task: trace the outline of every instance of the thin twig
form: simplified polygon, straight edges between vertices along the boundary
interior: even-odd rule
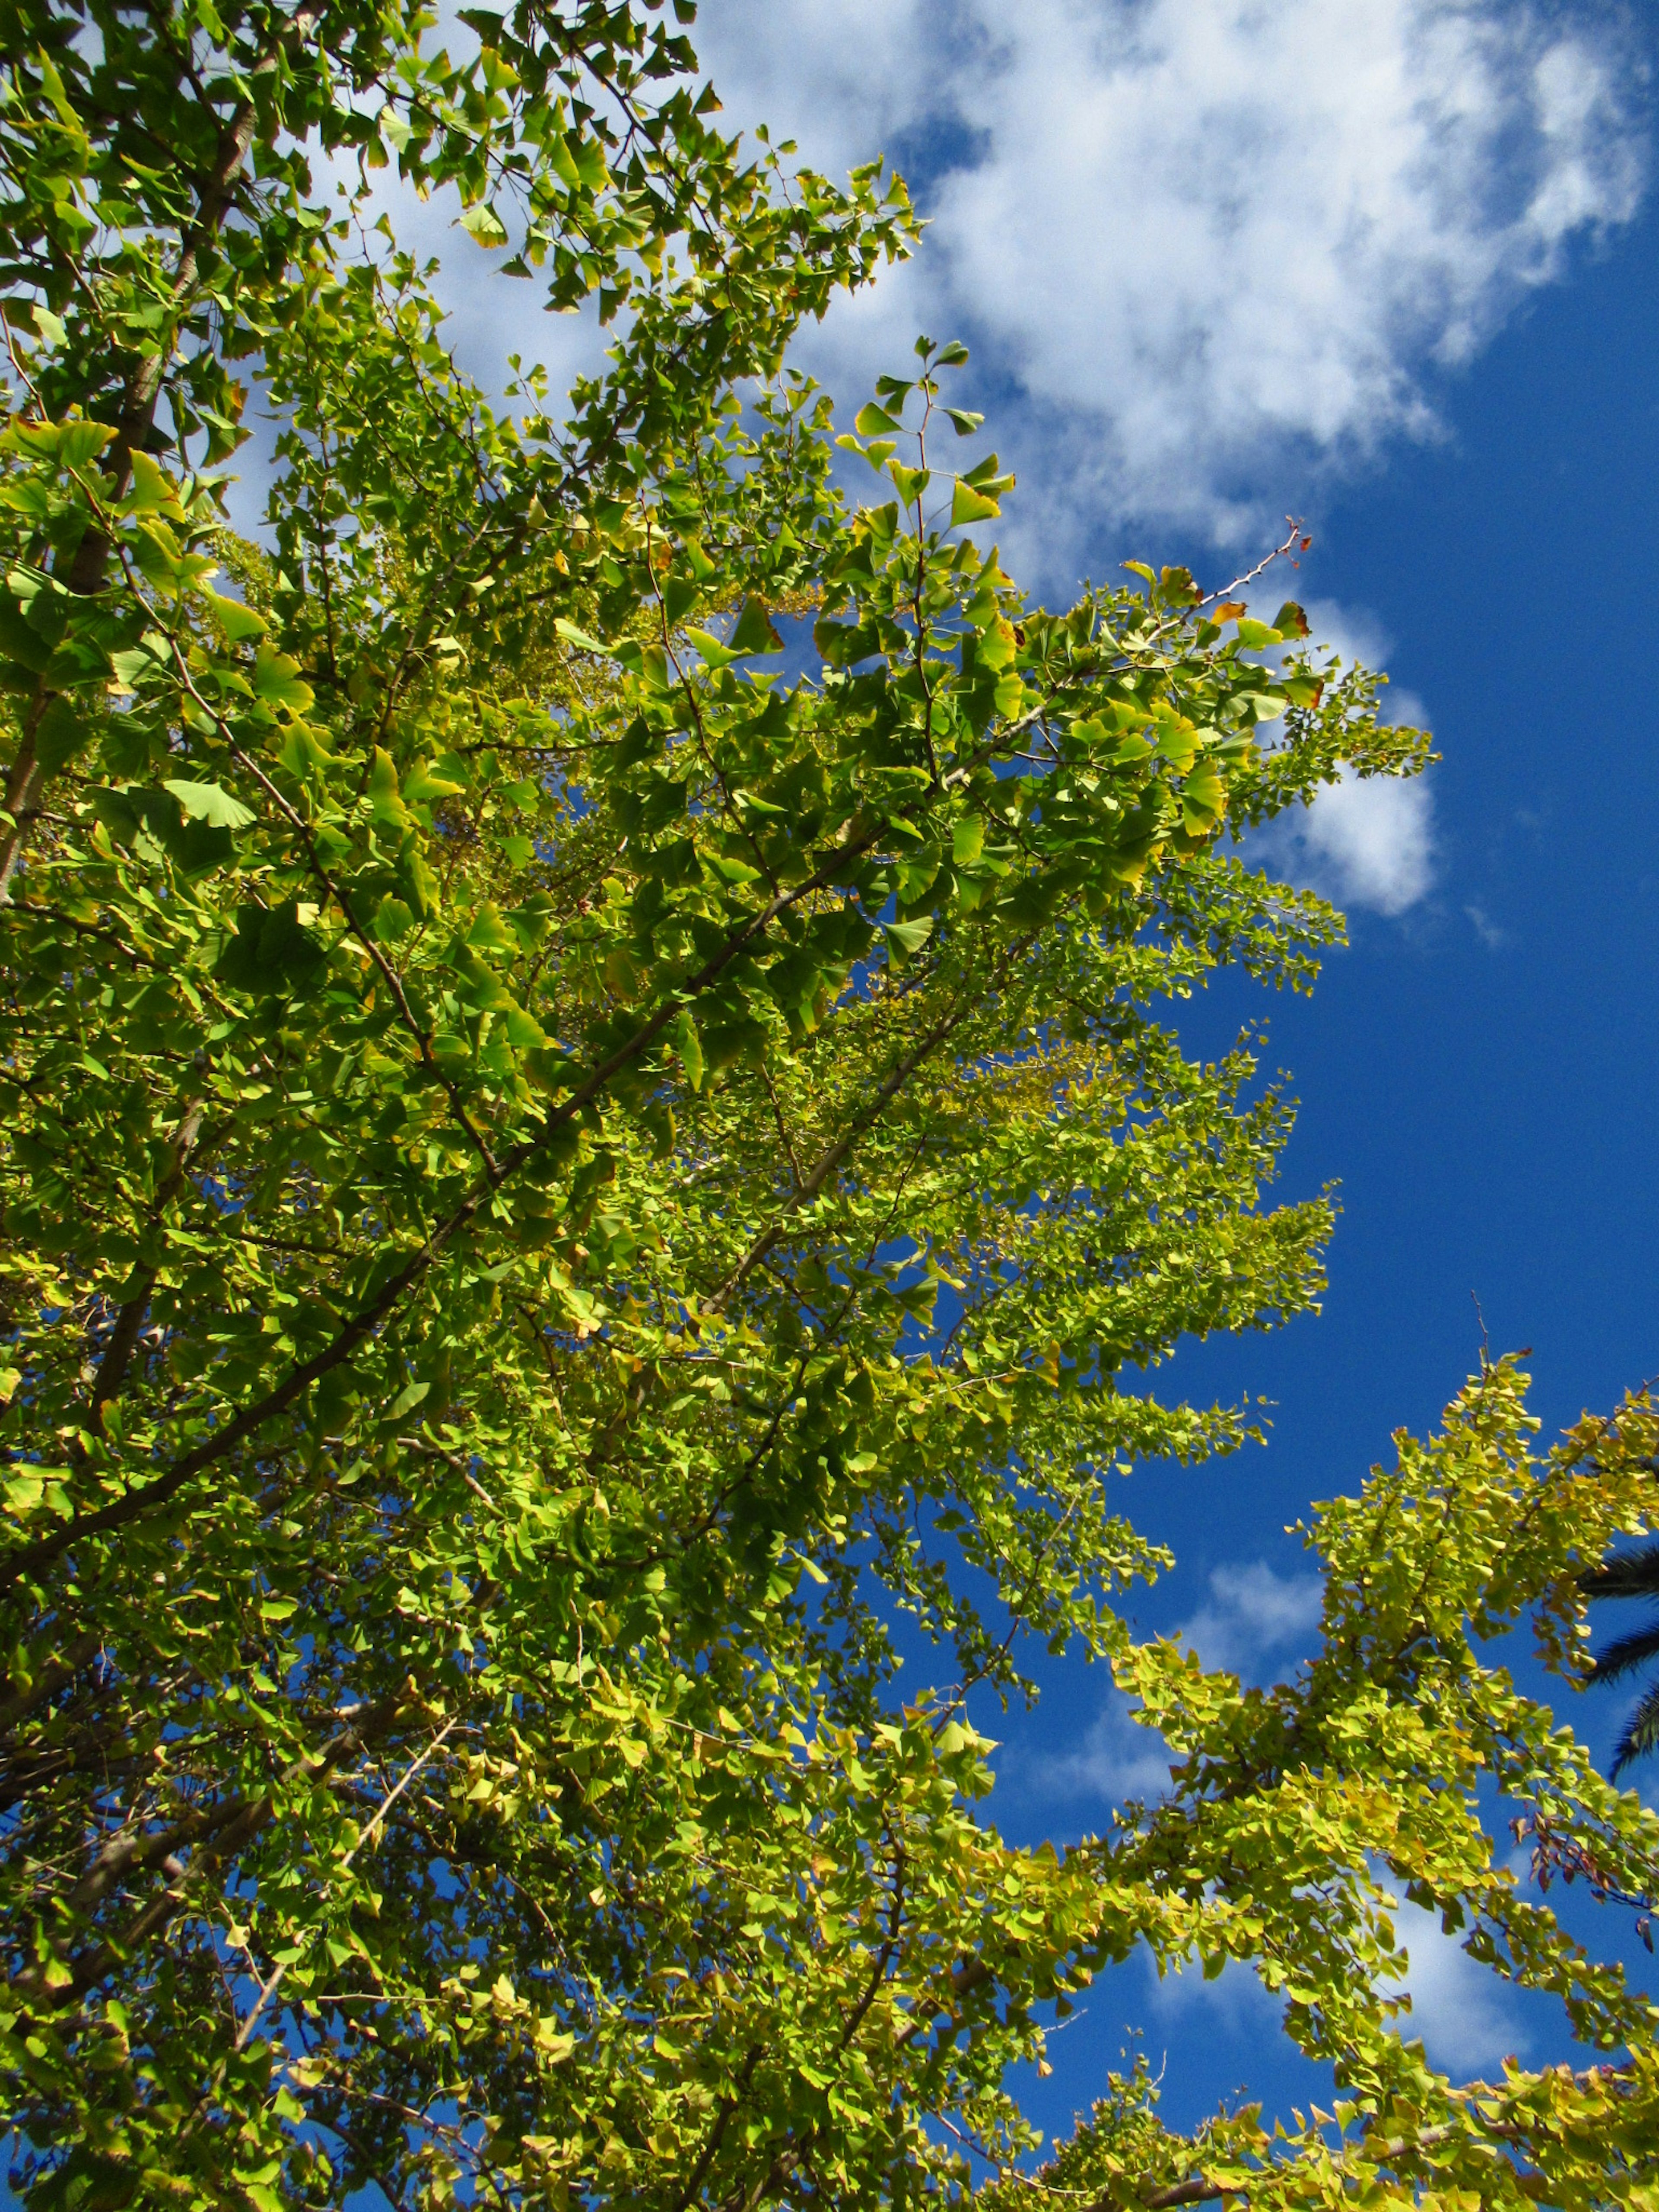
[[[1277,561],[1299,550],[1305,550],[1312,540],[1304,536],[1304,524],[1287,515],[1288,533],[1285,540],[1268,553],[1249,570],[1196,602],[1200,608],[1225,599],[1261,576]]]
[[[441,1747],[457,1724],[453,1716],[429,1744],[413,1762],[384,1799],[365,1830],[342,1861],[340,1873],[349,1870],[359,1851],[370,1842],[381,1826],[394,1802]],[[269,2000],[276,1993],[285,1976],[288,1961],[277,1964],[268,1981],[262,1985],[256,2002],[237,2034],[233,2047],[238,2053],[245,2048]],[[325,1900],[329,1896],[331,1885],[325,1885],[320,1895]]]

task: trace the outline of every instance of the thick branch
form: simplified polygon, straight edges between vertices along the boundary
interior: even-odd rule
[[[255,103],[245,95],[222,125],[213,165],[201,182],[196,218],[182,238],[171,288],[170,315],[154,349],[141,357],[127,378],[116,435],[101,459],[101,471],[111,482],[110,499],[118,501],[128,489],[133,453],[142,447],[152,428],[167,368],[185,309],[197,285],[204,249],[217,231],[251,147],[256,118]],[[3,808],[10,821],[0,830],[0,906],[7,903],[29,823],[37,813],[45,776],[36,750],[36,732],[55,694],[42,680],[26,712],[21,743],[7,779]],[[94,522],[82,538],[64,580],[70,591],[83,596],[97,592],[103,586],[110,548],[109,536]],[[308,0],[285,27],[279,44],[303,44],[319,21],[320,7]],[[267,74],[277,65],[275,46],[257,64],[254,75]]]

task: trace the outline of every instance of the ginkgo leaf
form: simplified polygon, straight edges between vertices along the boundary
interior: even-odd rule
[[[783,640],[772,623],[764,602],[753,593],[746,598],[729,641],[729,650],[735,654],[766,653],[782,650]]]
[[[269,704],[281,707],[295,714],[303,714],[313,705],[314,695],[310,685],[301,678],[298,661],[262,642],[258,649],[252,673],[254,695]]]
[[[480,246],[492,249],[506,246],[510,234],[489,204],[482,202],[464,210],[459,219],[462,226]]]
[[[256,820],[254,812],[217,785],[173,779],[165,781],[162,787],[177,799],[189,818],[205,822],[215,827],[238,830]]]
[[[999,516],[1000,510],[997,501],[977,490],[964,481],[958,479],[954,490],[951,519],[954,527]]]
[[[240,600],[221,594],[204,585],[198,586],[201,596],[228,640],[234,643],[266,635],[269,626],[264,617]]]
[[[902,956],[916,952],[933,933],[934,924],[933,915],[922,915],[906,921],[892,921],[883,926],[890,951]]]

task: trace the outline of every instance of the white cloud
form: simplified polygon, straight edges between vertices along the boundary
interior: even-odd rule
[[[695,39],[734,131],[765,120],[832,173],[884,150],[916,178],[931,225],[918,255],[805,331],[797,351],[851,410],[878,370],[903,364],[918,329],[972,340],[976,401],[1023,480],[1000,526],[1007,563],[1034,590],[1065,599],[1091,557],[1103,566],[1179,526],[1224,544],[1266,542],[1268,521],[1395,437],[1436,434],[1437,380],[1470,358],[1530,290],[1562,275],[1572,246],[1631,219],[1641,196],[1649,149],[1638,109],[1645,62],[1616,0],[705,0]],[[1429,782],[1348,778],[1250,843],[1273,867],[1349,905],[1398,916],[1423,898],[1435,880],[1436,839]],[[548,319],[537,283],[514,283],[453,225],[453,193],[422,207],[380,179],[408,242],[443,254],[447,341],[489,390],[500,386],[510,351],[547,362],[557,386],[599,364],[606,340],[592,315]],[[1350,611],[1315,607],[1316,632],[1376,666],[1385,647]],[[252,514],[263,471],[250,453],[237,513]],[[1395,695],[1394,718],[1416,720],[1418,702]]]
[[[1533,6],[1506,0],[705,0],[694,38],[734,131],[766,121],[831,173],[885,150],[915,178],[931,224],[919,254],[804,334],[799,354],[855,404],[878,370],[903,363],[917,330],[969,337],[990,428],[1025,480],[1006,512],[1004,545],[1014,569],[1039,590],[1065,593],[1107,531],[1176,526],[1249,544],[1331,470],[1374,453],[1390,435],[1433,434],[1437,374],[1468,361],[1528,290],[1560,275],[1573,241],[1629,220],[1641,197],[1646,149],[1630,88],[1639,73],[1617,0]],[[382,194],[411,245],[442,252],[451,343],[490,387],[511,350],[545,360],[560,385],[603,353],[592,318],[548,319],[537,283],[507,281],[453,224],[453,193],[421,208],[382,176]],[[1345,829],[1336,848],[1365,847]]]
[[[1214,1568],[1209,1577],[1207,1602],[1180,1630],[1207,1668],[1224,1668],[1249,1677],[1258,1662],[1279,1655],[1299,1656],[1298,1648],[1310,1643],[1321,1620],[1323,1587],[1317,1576],[1281,1576],[1263,1560]]]
[[[1167,1795],[1170,1786],[1170,1753],[1160,1734],[1133,1721],[1127,1698],[1115,1690],[1072,1751],[1027,1755],[1015,1748],[1005,1756],[999,1779],[1024,1796],[1067,1803],[1085,1801],[1104,1807],[1117,1805],[1130,1798],[1153,1801]]]
[[[763,113],[827,167],[884,149],[924,177],[931,228],[918,261],[832,319],[813,350],[848,396],[904,355],[915,328],[978,339],[989,377],[1026,403],[1013,442],[1037,484],[1012,519],[1031,557],[1054,574],[1103,520],[1178,521],[1222,542],[1249,538],[1329,466],[1365,457],[1390,435],[1434,431],[1434,372],[1466,362],[1528,290],[1560,275],[1572,240],[1630,219],[1640,198],[1646,145],[1632,118],[1617,14],[1592,0],[1571,15],[1497,0],[1024,0],[1018,9],[981,0],[945,9],[891,0],[707,0],[697,35],[733,123]]]
[[[1249,839],[1249,852],[1291,879],[1325,894],[1343,908],[1361,908],[1397,917],[1426,896],[1434,881],[1436,853],[1431,784],[1425,775],[1405,782],[1392,777],[1362,778],[1346,770],[1340,781],[1320,791],[1310,805],[1281,817]],[[1364,614],[1317,600],[1307,608],[1313,640],[1322,648],[1321,656],[1379,669],[1389,656],[1391,643]],[[1413,693],[1390,688],[1381,695],[1382,719],[1392,724],[1421,726],[1429,720],[1424,704]]]
[[[1153,2010],[1172,2027],[1194,2008],[1201,2008],[1222,2030],[1234,2036],[1278,2037],[1285,1999],[1265,1987],[1253,1966],[1238,1960],[1230,1960],[1217,1977],[1206,1978],[1194,1961],[1158,1976],[1149,1959],[1148,1970]]]
[[[702,71],[712,79],[725,105],[720,127],[729,131],[767,123],[775,143],[790,136],[799,141],[799,160],[835,178],[884,152],[892,157],[903,134],[953,106],[951,66],[951,27],[947,11],[919,0],[703,0],[692,38]]]
[[[1281,818],[1255,841],[1255,848],[1294,879],[1326,894],[1343,908],[1364,907],[1389,916],[1398,915],[1423,898],[1432,881],[1431,795],[1421,778],[1405,783],[1392,778],[1361,779],[1345,770],[1340,781],[1322,791],[1309,807]]]
[[[1392,1916],[1397,1935],[1406,1947],[1408,1964],[1394,1985],[1403,1986],[1412,1999],[1410,2013],[1396,2021],[1397,2030],[1407,2040],[1421,2037],[1430,2058],[1455,2078],[1467,2079],[1498,2067],[1507,2054],[1522,2055],[1529,2039],[1516,2018],[1510,1987],[1488,1968],[1469,1957],[1459,1938],[1443,1934],[1437,1914],[1403,1902]]]

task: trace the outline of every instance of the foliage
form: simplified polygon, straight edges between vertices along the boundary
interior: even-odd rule
[[[1586,1418],[1542,1460],[1532,1453],[1522,1375],[1507,1360],[1485,1366],[1448,1410],[1443,1433],[1424,1445],[1401,1432],[1393,1470],[1374,1469],[1360,1496],[1321,1505],[1305,1534],[1325,1568],[1320,1648],[1294,1682],[1246,1691],[1166,1641],[1137,1648],[1115,1670],[1176,1753],[1170,1796],[1154,1807],[1129,1806],[1094,1850],[1103,1881],[1158,1899],[1161,1925],[1144,1908],[1137,1929],[1162,1966],[1196,1958],[1208,1974],[1243,1959],[1286,1999],[1285,2025],[1304,2052],[1334,2062],[1340,2100],[1272,2136],[1255,2107],[1222,2113],[1189,2141],[1163,2129],[1144,2070],[1115,2081],[1076,2139],[1035,2177],[1004,2182],[997,2206],[1138,2203],[1152,2211],[1247,2191],[1253,2204],[1369,2201],[1652,2204],[1659,2176],[1656,2005],[1568,1936],[1547,1908],[1526,1898],[1483,1821],[1482,1786],[1512,1808],[1540,1886],[1583,1875],[1598,1898],[1649,1904],[1659,1871],[1659,1819],[1600,1775],[1574,1734],[1478,1652],[1530,1615],[1540,1660],[1569,1682],[1589,1673],[1577,1561],[1659,1518],[1650,1470],[1659,1416],[1644,1393],[1608,1421]],[[1507,1979],[1559,1996],[1576,2039],[1606,2057],[1584,2072],[1505,2063],[1500,2082],[1454,2084],[1390,2028],[1387,1984],[1399,1970],[1390,1882]]]
[[[1324,1516],[1328,1637],[1306,1678],[1264,1696],[1131,1638],[1114,1601],[1163,1560],[1113,1504],[1114,1469],[1233,1449],[1247,1415],[1158,1401],[1141,1379],[1185,1334],[1271,1325],[1316,1299],[1326,1204],[1263,1205],[1290,1114],[1239,1047],[1194,1064],[1159,1016],[1221,967],[1304,988],[1340,918],[1251,872],[1224,840],[1338,773],[1410,770],[1425,741],[1375,722],[1376,678],[1315,665],[1293,605],[1271,629],[1167,568],[1053,616],[1029,607],[981,540],[1007,479],[936,465],[952,347],[927,343],[847,434],[884,479],[881,505],[852,508],[835,488],[829,405],[782,358],[791,330],[915,236],[902,186],[745,166],[678,35],[623,4],[470,12],[461,62],[397,5],[214,9],[11,9],[0,130],[13,404],[1,444],[9,769],[1,921],[6,1546],[1,2043],[27,2197],[42,2205],[334,2203],[371,2181],[395,2202],[906,2203],[963,2189],[963,2141],[1006,2161],[1034,2141],[1001,2081],[1041,2045],[1043,2008],[1127,1954],[1258,1960],[1307,2048],[1338,2060],[1361,2147],[1309,2133],[1251,2191],[1318,2197],[1365,2165],[1490,2190],[1492,2146],[1525,2143],[1562,2203],[1601,2194],[1654,2133],[1648,2011],[1510,1892],[1475,1816],[1483,1774],[1630,1895],[1651,1889],[1652,1826],[1472,1650],[1530,1607],[1572,1670],[1577,1570],[1644,1513],[1645,1407],[1534,1465],[1510,1370],[1484,1374],[1440,1440]],[[1066,1856],[1008,1848],[980,1814],[990,1773],[967,1698],[1018,1693],[1030,1638],[1104,1656],[1180,1757],[1173,1796]],[[457,201],[471,243],[617,320],[611,365],[562,406],[537,371],[492,408],[447,356],[426,269],[322,186],[354,164]],[[1559,1990],[1593,2045],[1630,2045],[1625,2071],[1455,2089],[1388,2027],[1384,1865],[1518,1978]],[[1268,2149],[1237,2115],[1188,2144],[1161,2134],[1133,2085],[1066,2156],[1102,2197],[1231,2187]],[[229,537],[215,471],[238,442],[246,379],[278,416],[264,551]],[[781,673],[780,610],[812,612],[819,672]],[[899,1697],[900,1636],[936,1650],[941,1682]]]
[[[1581,1576],[1581,1585],[1588,1597],[1626,1600],[1659,1597],[1659,1545],[1649,1545],[1603,1561]],[[1594,1655],[1593,1678],[1598,1684],[1618,1680],[1659,1656],[1659,1624],[1651,1622],[1615,1638]],[[1650,1754],[1659,1747],[1659,1682],[1645,1690],[1618,1740],[1611,1771],[1615,1777],[1635,1758]]]

